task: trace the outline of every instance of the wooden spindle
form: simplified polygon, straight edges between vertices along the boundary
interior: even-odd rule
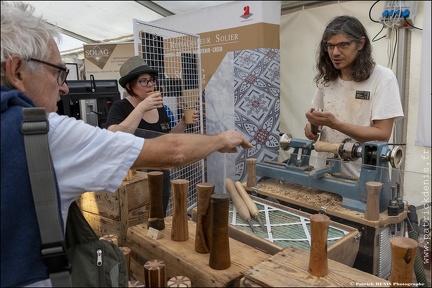
[[[210,213],[211,203],[211,195],[213,194],[215,186],[213,183],[200,183],[196,185],[197,191],[197,219],[195,241],[195,251],[199,253],[210,253],[211,231],[210,223],[211,217]]]
[[[229,208],[230,196],[227,194],[213,194],[211,197],[211,218],[212,240],[210,249],[209,266],[213,269],[217,270],[221,270],[228,269],[231,265],[230,251],[229,244],[229,226],[228,222],[229,218]]]
[[[165,272],[165,264],[164,262],[160,260],[155,259],[153,260],[147,261],[144,266],[144,274],[145,286],[148,287],[166,287]]]
[[[320,277],[328,275],[327,241],[328,237],[328,230],[330,221],[329,217],[323,214],[315,214],[310,216],[311,242],[310,254],[309,265],[309,272],[311,275]]]
[[[408,286],[405,283],[412,283],[413,277],[413,269],[415,261],[416,253],[418,246],[418,242],[410,238],[404,237],[394,237],[390,239],[392,259],[391,264],[391,272],[389,280],[392,287],[404,287]]]
[[[176,179],[171,181],[172,185],[173,212],[172,220],[171,239],[174,241],[184,241],[188,240],[189,236],[188,228],[187,207],[187,196],[189,188],[189,181],[184,179]]]
[[[150,227],[159,230],[163,230],[165,227],[163,205],[162,190],[163,192],[163,180],[164,176],[162,171],[154,171],[146,173],[148,177],[149,195],[149,213],[147,227],[150,228]]]
[[[367,202],[365,210],[365,219],[372,221],[377,221],[380,219],[379,210],[379,194],[383,185],[381,182],[370,181],[366,183],[367,197]]]
[[[257,159],[255,158],[248,158],[246,159],[247,169],[247,187],[256,187],[257,183],[256,182],[256,165]]]

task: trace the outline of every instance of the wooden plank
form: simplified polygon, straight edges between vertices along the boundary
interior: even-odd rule
[[[350,267],[332,260],[328,259],[328,267],[329,273],[323,277],[312,276],[308,271],[309,263],[309,252],[292,247],[287,247],[282,251],[257,265],[245,273],[245,279],[240,282],[245,287],[305,287],[309,286],[326,287],[332,286],[333,287],[374,286],[380,286],[389,287],[390,283],[386,280]]]
[[[180,275],[189,277],[194,287],[238,287],[245,271],[258,264],[271,256],[236,240],[229,238],[231,265],[228,269],[222,270],[214,270],[209,267],[209,253],[205,254],[196,253],[194,243],[196,227],[194,221],[188,221],[189,239],[185,241],[175,241],[171,240],[172,217],[165,217],[165,229],[161,231],[165,236],[160,239],[153,239],[147,236],[147,226],[140,224],[129,228],[127,232],[127,246],[131,248],[131,264],[132,274],[138,280],[143,281],[143,262],[154,259],[159,259],[164,261],[166,265],[166,277],[169,278]]]

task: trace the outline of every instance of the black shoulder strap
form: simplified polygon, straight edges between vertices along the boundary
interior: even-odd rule
[[[22,132],[24,136],[25,149],[36,212],[42,241],[41,250],[42,258],[48,269],[49,276],[54,287],[71,287],[72,285],[69,266],[64,243],[64,236],[62,226],[62,219],[59,214],[57,194],[57,188],[53,165],[48,142],[48,135],[49,125],[46,112],[44,108],[23,108],[23,115]]]

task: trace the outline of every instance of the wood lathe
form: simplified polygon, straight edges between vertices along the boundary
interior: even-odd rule
[[[356,228],[361,233],[360,246],[356,260],[353,267],[372,274],[382,278],[388,278],[390,274],[390,239],[395,236],[403,236],[405,228],[402,224],[407,217],[407,207],[399,208],[396,202],[395,187],[399,187],[403,151],[399,146],[377,141],[360,143],[347,140],[342,143],[327,143],[319,141],[315,142],[301,139],[294,139],[285,134],[281,134],[280,147],[283,150],[293,149],[286,161],[280,162],[265,161],[256,163],[256,176],[258,180],[255,187],[244,187],[253,194],[276,199],[285,205],[313,214],[324,208],[332,220]],[[335,158],[327,159],[326,164],[323,168],[316,168],[311,165],[311,151],[333,153]],[[356,178],[349,178],[343,175],[342,170],[344,164],[361,159],[360,176]],[[338,207],[327,209],[327,203],[315,201],[321,193],[330,195]],[[267,183],[274,183],[282,191],[278,193],[269,192]],[[286,191],[296,191],[295,196]]]

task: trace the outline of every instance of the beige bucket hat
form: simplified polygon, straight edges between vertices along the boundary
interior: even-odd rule
[[[153,74],[157,75],[159,70],[150,68],[144,60],[139,56],[134,56],[125,61],[119,70],[121,78],[119,79],[119,83],[124,89],[126,85],[126,84],[136,77],[144,73]]]

